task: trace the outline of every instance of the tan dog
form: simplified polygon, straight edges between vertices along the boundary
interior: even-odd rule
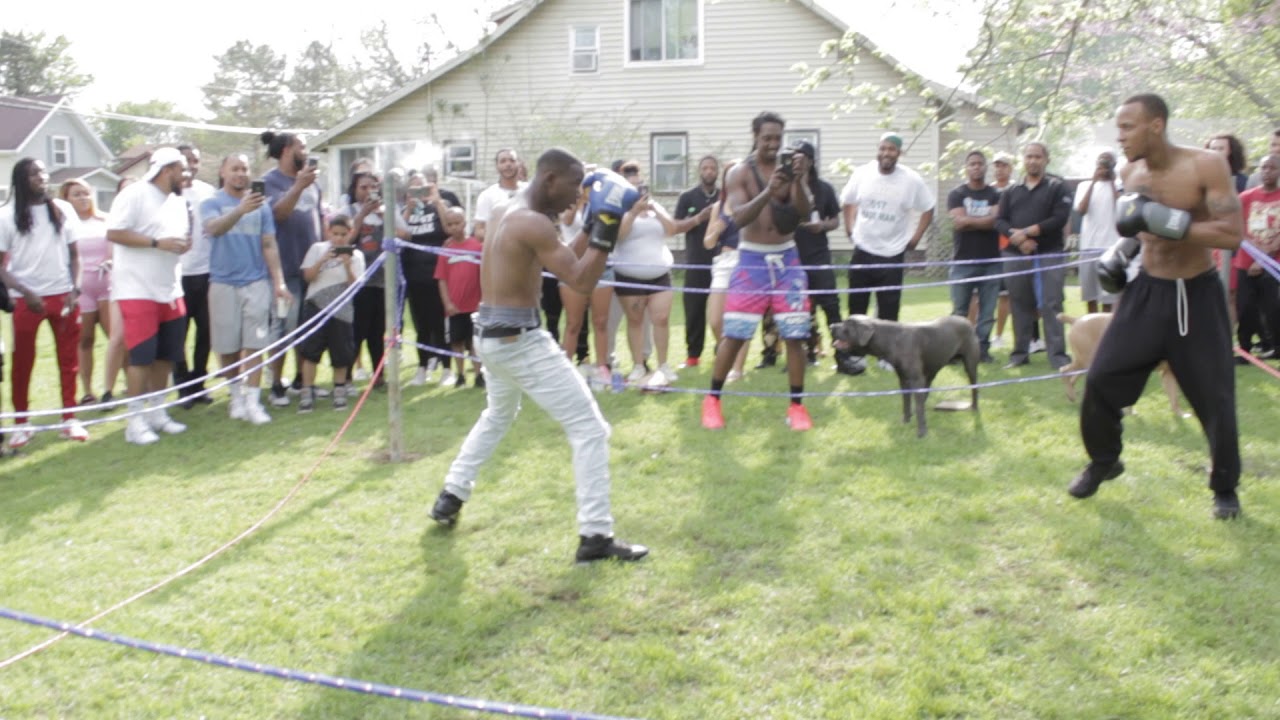
[[[1067,340],[1072,353],[1072,362],[1060,368],[1060,372],[1067,373],[1078,370],[1086,370],[1090,367],[1098,346],[1112,318],[1112,313],[1089,313],[1077,319],[1061,312],[1056,318],[1064,325],[1070,325]],[[1165,392],[1175,416],[1190,417],[1190,413],[1184,412],[1180,406],[1178,385],[1167,363],[1162,361],[1157,366]],[[1075,385],[1080,375],[1070,375],[1063,378],[1068,399],[1072,402],[1076,401]]]

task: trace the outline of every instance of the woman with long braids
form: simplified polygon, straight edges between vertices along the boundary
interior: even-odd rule
[[[87,440],[88,432],[74,417],[78,347],[80,317],[77,302],[79,291],[80,261],[69,225],[75,211],[63,201],[47,198],[48,174],[40,160],[28,157],[20,160],[13,168],[11,211],[0,213],[0,276],[14,301],[14,340],[12,382],[13,405],[18,414],[29,410],[29,387],[35,360],[37,329],[46,319],[54,331],[64,411],[63,417],[67,425],[61,432],[64,438],[79,441]],[[27,418],[17,418],[18,427],[9,437],[9,447],[15,449],[27,445],[35,433],[26,427]]]

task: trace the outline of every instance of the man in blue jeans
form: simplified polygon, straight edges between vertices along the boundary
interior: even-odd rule
[[[989,352],[991,335],[1000,282],[990,276],[999,273],[999,236],[995,228],[1000,192],[986,183],[986,157],[981,151],[973,151],[966,156],[965,169],[967,181],[951,191],[948,196],[948,211],[953,223],[954,264],[950,268],[951,294],[954,316],[967,317],[971,296],[976,292],[978,296],[977,336],[980,342],[982,362],[993,362]]]

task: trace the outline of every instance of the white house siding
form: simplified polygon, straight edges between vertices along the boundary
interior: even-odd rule
[[[688,133],[687,179],[694,182],[697,159],[709,153],[722,158],[741,157],[751,150],[750,119],[764,109],[784,116],[790,129],[820,130],[819,154],[824,176],[839,188],[846,178],[830,173],[837,159],[859,164],[873,158],[883,118],[871,107],[836,117],[831,107],[844,99],[844,79],[835,77],[811,93],[796,93],[801,76],[791,68],[796,62],[823,63],[817,51],[824,41],[841,36],[841,30],[802,4],[768,0],[729,0],[703,3],[702,61],[689,64],[626,65],[625,0],[546,0],[481,54],[330,140],[328,146],[352,146],[392,141],[429,140],[435,144],[474,138],[477,148],[477,169],[482,179],[493,179],[492,157],[498,148],[512,145],[529,157],[552,145],[562,145],[601,165],[622,157],[638,158],[652,173],[651,133]],[[570,27],[599,25],[599,71],[591,74],[570,73]],[[864,53],[857,80],[888,86],[897,83],[900,74],[885,62]],[[930,128],[911,147],[910,165],[937,159],[940,133]],[[904,121],[914,117],[920,101],[912,97],[900,102],[896,111]]]

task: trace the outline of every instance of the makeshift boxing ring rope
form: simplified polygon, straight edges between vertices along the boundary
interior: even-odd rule
[[[68,634],[154,653],[247,672],[369,695],[512,716],[561,720],[629,720],[623,718],[550,709],[533,706],[503,703],[410,689],[338,676],[296,670],[165,644],[155,643],[126,636],[81,627],[6,608],[0,607],[0,617],[36,626],[60,630],[60,637]]]

